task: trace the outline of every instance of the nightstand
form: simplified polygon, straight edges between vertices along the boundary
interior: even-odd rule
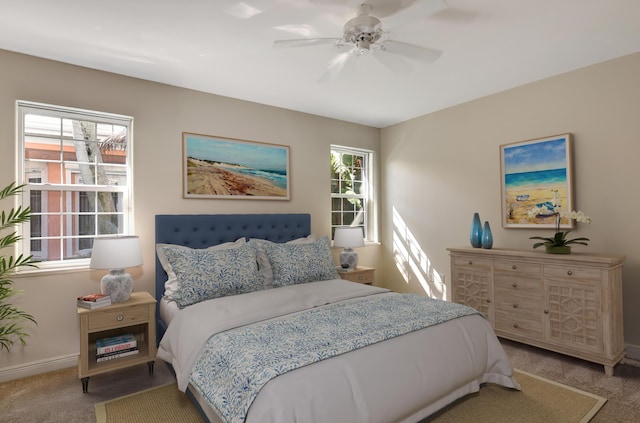
[[[341,279],[348,280],[354,282],[372,285],[375,280],[375,268],[363,267],[358,266],[357,268],[351,271],[344,271],[337,269]]]
[[[90,376],[121,369],[140,364],[147,363],[149,368],[149,373],[152,374],[156,352],[156,342],[155,337],[156,331],[155,306],[156,300],[147,292],[133,292],[127,301],[92,310],[81,308],[76,309],[80,320],[80,353],[78,361],[78,376],[82,381],[83,394],[88,391],[88,384]],[[133,334],[136,339],[139,353],[106,361],[97,362],[96,355],[96,339],[126,334]]]

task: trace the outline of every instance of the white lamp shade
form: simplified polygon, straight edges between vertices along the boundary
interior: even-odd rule
[[[364,247],[364,241],[363,232],[361,227],[353,226],[342,226],[335,229],[333,245],[335,247],[343,247],[347,248]]]
[[[139,238],[138,236],[123,236],[119,237],[113,237],[95,238],[94,240],[90,263],[90,268],[95,269],[122,269],[139,266],[143,264]]]

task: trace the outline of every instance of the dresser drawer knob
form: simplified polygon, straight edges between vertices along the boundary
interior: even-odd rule
[[[517,265],[513,264],[515,265],[512,265],[512,269],[515,270],[517,269]]]
[[[515,328],[519,328],[519,327],[518,323],[514,323],[513,326]]]
[[[491,299],[487,298],[489,299],[486,299],[487,304],[488,303],[491,303]]]
[[[544,312],[545,314],[549,314],[549,310],[545,309]]]
[[[573,273],[570,269],[568,272],[567,270],[567,275],[571,276]]]
[[[517,288],[518,284],[515,282],[511,285],[515,288]]]
[[[116,320],[119,322],[120,322],[124,320],[124,315],[122,314],[120,314],[116,316]]]
[[[513,304],[513,308],[518,308],[518,304]]]
[[[468,264],[471,265],[473,264],[473,261],[471,260],[469,260]]]

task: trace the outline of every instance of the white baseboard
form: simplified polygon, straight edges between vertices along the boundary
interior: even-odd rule
[[[26,364],[0,369],[0,383],[35,375],[45,373],[77,366],[78,361],[78,357],[77,353],[72,355],[64,356],[33,362]]]
[[[640,346],[636,345],[626,344],[626,357],[633,360],[640,361]]]

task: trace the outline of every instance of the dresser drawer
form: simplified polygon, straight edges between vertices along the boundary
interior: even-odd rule
[[[494,273],[494,285],[496,289],[508,290],[517,293],[525,293],[530,292],[541,296],[542,288],[542,279],[538,278],[520,277],[513,275],[509,275],[498,273]]]
[[[539,276],[541,273],[541,265],[536,263],[521,262],[517,261],[505,260],[494,260],[494,272],[498,272],[518,275]]]
[[[564,267],[546,265],[543,270],[545,278],[556,278],[578,280],[587,280],[600,281],[602,277],[602,274],[600,269],[589,268],[573,266],[562,266]]]
[[[529,313],[506,313],[500,310],[495,310],[494,315],[495,332],[500,336],[500,332],[520,337],[537,340],[543,339],[543,326],[542,317],[538,315],[532,315]]]
[[[473,257],[453,257],[453,265],[456,267],[464,267],[469,269],[473,269],[487,271],[491,270],[491,260],[487,259],[480,259]]]
[[[516,313],[518,314],[527,313],[536,318],[539,318],[543,313],[543,299],[541,295],[524,295],[514,294],[508,291],[496,290],[494,293],[494,305],[496,310],[500,310],[506,313]]]
[[[88,330],[93,331],[112,328],[122,326],[128,326],[134,324],[149,322],[149,306],[139,306],[137,307],[130,307],[119,310],[100,312],[93,312],[87,316],[88,318]]]

